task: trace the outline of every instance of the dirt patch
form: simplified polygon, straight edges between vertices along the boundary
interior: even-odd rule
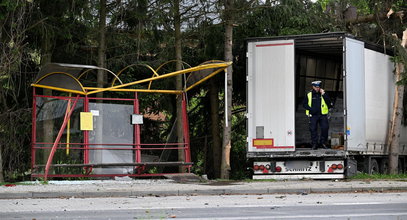
[[[178,174],[172,174],[164,175],[165,178],[173,180],[178,183],[196,183],[207,182],[204,179],[192,173],[182,173]]]
[[[235,185],[240,185],[243,183],[236,181],[211,181],[207,183],[204,185],[219,186]]]

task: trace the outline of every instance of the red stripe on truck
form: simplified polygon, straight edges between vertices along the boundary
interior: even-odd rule
[[[282,46],[289,45],[293,45],[293,43],[280,43],[276,44],[260,44],[255,46],[258,47],[262,47],[277,46]]]

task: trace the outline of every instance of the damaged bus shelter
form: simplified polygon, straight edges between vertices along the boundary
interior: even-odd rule
[[[178,172],[179,167],[189,172],[192,165],[190,153],[190,147],[186,92],[226,69],[232,62],[214,61],[208,61],[198,66],[159,75],[170,62],[165,63],[156,69],[144,64],[133,64],[115,73],[107,69],[94,66],[52,63],[43,67],[33,84],[32,139],[31,154],[32,178],[42,178],[46,179],[57,177],[66,178],[95,177],[134,176],[160,176],[165,174]],[[151,130],[144,128],[146,120],[146,107],[139,102],[142,95],[149,96],[149,100],[166,99],[173,95],[182,97],[182,118],[177,120],[181,120],[183,127],[183,142],[171,142],[168,137],[164,143],[154,143],[154,137],[158,134],[152,134]],[[183,90],[170,89],[158,89],[156,85],[163,85],[169,78],[184,75]],[[97,71],[103,71],[109,74],[110,84],[102,88],[95,86]],[[149,72],[149,76],[141,79],[131,80],[126,71],[143,68]],[[156,112],[156,117],[160,118],[160,112]],[[173,169],[164,169],[164,167],[173,167]]]

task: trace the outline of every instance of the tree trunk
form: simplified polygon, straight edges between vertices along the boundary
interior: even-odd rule
[[[177,61],[176,64],[176,71],[182,70],[182,50],[181,33],[180,0],[174,0],[174,14],[175,48],[175,56]],[[177,122],[176,126],[177,136],[177,143],[184,143],[183,127],[182,114],[182,95],[177,95],[176,100],[176,106]],[[182,90],[182,75],[178,75],[175,80],[176,80],[175,86],[178,91]],[[178,161],[184,161],[185,157],[184,153],[184,149],[178,149]],[[185,168],[180,166],[179,171],[181,173],[185,172]]]
[[[230,175],[230,162],[231,140],[231,132],[232,122],[231,118],[232,100],[232,94],[233,90],[232,85],[232,80],[233,70],[232,65],[227,68],[226,81],[225,101],[225,106],[227,106],[227,110],[225,113],[225,121],[223,133],[222,155],[221,168],[221,179],[229,179]],[[225,0],[225,14],[224,12],[225,20],[224,19],[225,27],[225,39],[224,52],[225,62],[233,61],[232,47],[233,37],[233,10],[232,12],[233,4],[233,0]]]
[[[45,98],[44,107],[45,105],[44,112],[45,118],[43,128],[43,137],[44,143],[53,143],[56,136],[54,132],[54,127],[53,110],[45,103],[49,102]],[[41,46],[41,67],[44,67],[46,64],[51,63],[52,53],[52,47],[53,49],[52,43],[51,34],[46,32]],[[48,158],[51,149],[43,148],[45,149],[38,150],[43,152],[38,154],[40,155],[37,159],[36,163],[43,163],[45,164]],[[52,89],[44,89],[43,91],[45,96],[52,96]],[[52,144],[47,144],[42,147],[52,147]]]
[[[99,37],[98,58],[97,63],[98,67],[106,68],[106,0],[100,0],[99,11],[99,25],[98,29]],[[97,123],[95,127],[95,143],[104,143],[103,136],[103,132],[104,124],[103,117],[96,117]],[[97,70],[97,88],[103,88],[107,79],[107,75],[106,71],[102,70]],[[94,160],[97,162],[103,162],[103,150],[96,150],[93,152],[94,156]],[[95,97],[103,98],[103,93],[97,93]],[[103,148],[103,145],[96,145],[95,148]],[[96,100],[96,103],[103,103],[103,100]],[[103,110],[102,113],[103,115]]]
[[[212,152],[213,168],[213,172],[214,178],[220,178],[221,157],[222,153],[221,142],[220,138],[219,115],[219,101],[218,88],[216,84],[215,83],[215,78],[211,78],[209,82],[209,86],[210,112],[211,121],[212,127],[211,125],[212,145]]]
[[[98,66],[104,68],[106,67],[106,0],[100,0],[99,17],[99,37],[98,58]],[[100,70],[98,70],[97,79],[97,87],[101,88],[104,87],[106,71]],[[97,97],[103,97],[103,93],[97,93]]]
[[[391,131],[389,139],[389,174],[398,174],[398,163],[399,149],[401,122],[403,115],[403,107],[404,89],[404,85],[396,85],[395,90],[394,102],[393,109],[393,114],[392,118],[390,131]],[[402,74],[404,71],[404,64],[400,63],[396,63],[396,82],[400,81],[402,78]],[[407,41],[407,29],[403,32],[403,36],[402,40],[401,45],[405,48]]]

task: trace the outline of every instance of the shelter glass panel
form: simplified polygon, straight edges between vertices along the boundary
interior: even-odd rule
[[[134,154],[133,149],[134,137],[133,126],[131,123],[131,115],[134,110],[133,105],[106,103],[89,103],[89,109],[93,114],[93,131],[89,131],[89,148],[94,150],[90,150],[90,163],[100,164],[101,163],[134,163]],[[94,174],[133,174],[133,166],[127,166],[125,167],[99,168],[93,169]]]
[[[37,164],[44,165],[48,158],[51,148],[54,143],[64,121],[65,116],[67,113],[67,108],[72,108],[74,102],[74,98],[60,97],[48,97],[36,96],[36,114],[35,116],[36,122],[34,150],[35,148],[35,163]],[[74,151],[73,149],[79,149],[83,148],[83,133],[79,128],[79,115],[82,110],[83,112],[83,100],[79,99],[67,124],[63,132],[56,152],[52,163],[80,163],[83,159],[82,151],[78,150]]]

